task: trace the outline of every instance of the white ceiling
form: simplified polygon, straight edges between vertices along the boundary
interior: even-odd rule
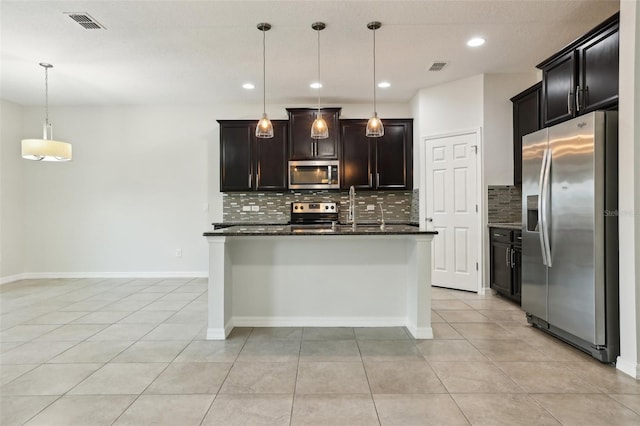
[[[382,21],[382,28],[376,32],[378,80],[390,81],[391,88],[377,90],[381,102],[407,102],[419,89],[482,73],[504,73],[533,71],[538,63],[618,10],[619,0],[607,0],[397,1],[331,1],[327,0],[299,1],[138,1],[116,0],[111,1],[1,0],[1,98],[24,105],[43,105],[44,73],[38,62],[55,64],[49,75],[50,105],[212,104],[262,101],[262,33],[255,28],[258,22],[270,22],[273,27],[266,35],[267,57],[267,103],[314,104],[317,91],[308,87],[316,78],[316,32],[310,28],[314,21],[324,21],[328,27],[321,32],[322,104],[369,102],[372,96],[372,33],[365,25],[372,20]],[[63,12],[86,12],[104,26],[106,30],[85,30]],[[488,40],[483,47],[472,49],[465,45],[466,40],[477,34]],[[428,66],[435,60],[445,60],[449,64],[440,72],[427,72]],[[247,91],[240,86],[249,81],[256,84],[256,90]]]

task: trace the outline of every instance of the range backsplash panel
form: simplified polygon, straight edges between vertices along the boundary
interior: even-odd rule
[[[335,191],[319,190],[317,191],[300,191],[241,193],[227,192],[223,194],[223,222],[272,223],[288,223],[290,218],[290,206],[292,202],[340,202],[340,222],[346,222],[349,196],[348,191]],[[418,189],[411,191],[356,191],[356,221],[361,222],[376,222],[380,220],[380,212],[379,203],[383,204],[385,221],[418,222]],[[367,211],[368,205],[374,205],[374,210]]]

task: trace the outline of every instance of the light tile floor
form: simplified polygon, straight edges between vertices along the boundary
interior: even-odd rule
[[[413,340],[404,328],[236,328],[227,341],[206,341],[206,279],[57,279],[20,281],[0,287],[0,319],[1,425],[95,426],[100,425],[420,425],[640,425],[640,383],[527,325],[522,309],[499,297],[433,288],[433,340]]]

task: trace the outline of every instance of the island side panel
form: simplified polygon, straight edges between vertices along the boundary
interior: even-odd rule
[[[233,327],[232,320],[232,275],[231,260],[228,248],[227,238],[223,236],[207,237],[209,245],[209,267],[208,290],[208,326],[206,338],[209,340],[224,340],[231,331]]]
[[[408,288],[407,297],[407,328],[414,338],[419,339],[433,339],[433,331],[431,325],[431,255],[433,235],[425,235],[423,236],[415,236],[412,240],[408,242]]]
[[[254,237],[234,238],[230,249],[233,272],[233,323],[237,326],[401,326],[406,325],[407,275],[407,262],[406,241],[410,236],[283,236],[279,237]]]

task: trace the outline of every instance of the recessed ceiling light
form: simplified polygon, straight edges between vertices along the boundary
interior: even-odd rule
[[[472,47],[477,47],[482,45],[485,43],[485,39],[480,37],[475,37],[467,41],[467,46]]]
[[[256,88],[255,87],[255,85],[251,83],[246,83],[242,85],[243,88],[249,90]]]
[[[379,88],[388,88],[392,85],[388,82],[384,81],[382,83],[381,81],[378,85]]]
[[[322,84],[323,83],[318,82],[314,82],[310,84],[310,87],[314,89],[318,89],[323,87]]]

